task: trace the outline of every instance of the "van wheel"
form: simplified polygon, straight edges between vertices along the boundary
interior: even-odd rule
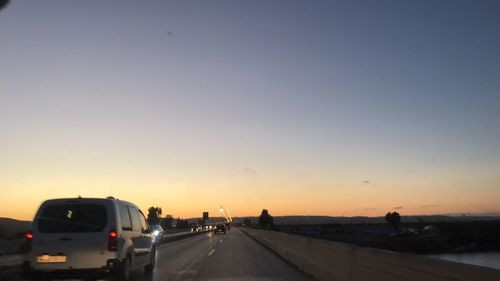
[[[153,270],[155,266],[156,260],[156,249],[157,248],[153,247],[150,254],[151,258],[150,259],[150,263],[144,267],[145,273],[148,274],[152,273]]]
[[[130,256],[127,256],[125,260],[123,262],[119,263],[116,274],[116,280],[121,281],[129,281],[132,271],[132,265],[131,261]]]
[[[44,281],[53,281],[53,278],[52,277],[45,274],[43,274],[39,280]]]
[[[29,270],[24,270],[21,275],[22,278],[29,280],[36,280],[41,279],[41,278],[32,272],[28,271]]]

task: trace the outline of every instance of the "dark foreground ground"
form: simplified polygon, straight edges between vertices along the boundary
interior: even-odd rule
[[[135,272],[133,276],[132,281],[198,280],[206,281],[210,280],[217,281],[240,280],[263,281],[281,280],[300,281],[311,280],[310,278],[288,263],[244,234],[237,228],[233,228],[225,234],[216,234],[212,232],[206,233],[159,246],[157,253],[157,264],[152,275],[145,276],[142,270]],[[22,280],[19,268],[10,268],[8,272],[0,272],[0,280],[6,280],[13,281]]]
[[[398,232],[388,223],[372,224],[335,224],[313,225],[286,225],[276,226],[277,230],[289,233],[297,234],[315,238],[330,240],[364,246],[386,249],[395,251],[419,254],[430,254],[487,251],[500,251],[500,219],[490,221],[437,222],[427,223],[402,223]]]

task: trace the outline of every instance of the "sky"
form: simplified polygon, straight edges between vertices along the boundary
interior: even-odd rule
[[[151,206],[161,206],[164,213],[182,217],[199,217],[204,210],[216,216],[221,204],[234,216],[258,215],[264,207],[273,215],[379,216],[396,209],[403,215],[500,211],[500,1],[280,1],[33,1],[15,0],[0,12],[0,216],[31,220],[41,202],[49,198],[111,196],[134,202],[144,210]]]

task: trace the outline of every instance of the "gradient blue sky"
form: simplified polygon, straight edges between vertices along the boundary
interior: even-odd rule
[[[220,203],[228,206],[235,215],[256,215],[264,206],[274,214],[381,215],[397,205],[406,214],[497,211],[500,194],[500,1],[124,1],[16,1],[0,13],[0,216],[30,219],[41,200],[52,197],[113,195],[139,203],[143,209],[155,204],[178,216],[195,216],[206,210],[216,212]]]

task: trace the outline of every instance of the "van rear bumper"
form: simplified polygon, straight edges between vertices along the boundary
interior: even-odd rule
[[[65,269],[36,269],[32,267],[29,261],[25,261],[22,266],[23,272],[23,277],[28,279],[35,280],[39,279],[43,277],[62,278],[75,278],[88,277],[105,276],[113,271],[117,265],[117,260],[111,259],[107,261],[107,265],[100,268],[87,268]]]

